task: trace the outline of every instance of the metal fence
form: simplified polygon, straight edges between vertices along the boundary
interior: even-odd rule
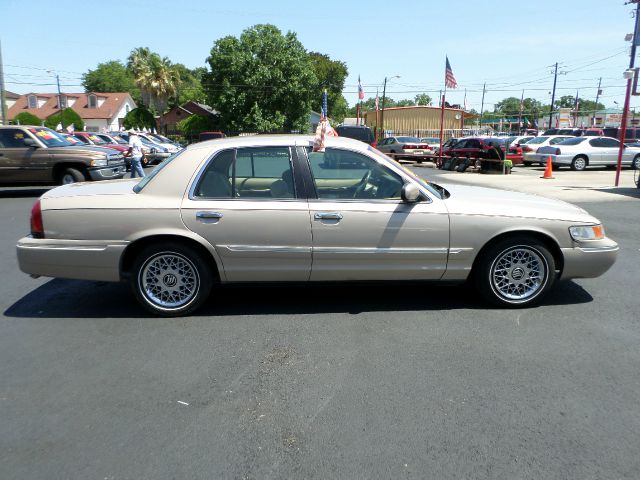
[[[470,136],[481,136],[490,135],[493,133],[493,129],[483,128],[476,128],[470,129],[443,129],[443,142],[451,138],[460,138]],[[409,136],[421,138],[440,138],[440,129],[414,129],[409,131],[401,131],[385,130],[384,135],[385,137],[398,136]]]

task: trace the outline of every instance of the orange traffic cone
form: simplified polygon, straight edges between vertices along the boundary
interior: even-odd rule
[[[551,156],[548,156],[545,171],[542,177],[540,178],[547,179],[555,179],[552,175],[552,161]]]

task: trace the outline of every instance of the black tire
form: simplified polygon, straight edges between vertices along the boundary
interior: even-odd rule
[[[208,297],[214,282],[212,270],[208,259],[195,249],[189,246],[174,242],[169,242],[161,244],[153,244],[142,250],[134,260],[131,272],[130,283],[137,300],[148,310],[157,315],[167,317],[173,317],[187,314],[199,308]]]
[[[81,171],[74,168],[64,168],[60,173],[58,177],[58,182],[62,185],[80,182],[86,181],[86,177]]]
[[[476,287],[485,300],[497,306],[515,308],[529,307],[538,303],[551,288],[556,278],[554,259],[546,246],[539,240],[521,235],[504,239],[491,246],[484,252],[474,267],[473,276]]]
[[[640,154],[638,155],[636,155],[632,161],[631,166],[632,169],[636,170],[640,169]]]
[[[141,164],[144,167],[142,168],[147,167],[150,165],[150,161],[148,156],[147,155],[143,155],[140,160]]]
[[[585,169],[588,164],[588,160],[585,156],[580,155],[578,156],[577,156],[572,160],[570,168],[574,171],[581,171],[585,170]]]
[[[534,163],[529,161],[524,161],[523,164],[524,166],[528,167],[532,165]]]

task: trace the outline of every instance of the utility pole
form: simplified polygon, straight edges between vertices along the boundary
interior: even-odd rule
[[[578,123],[578,117],[579,99],[578,101],[579,90],[577,90],[574,105],[574,128],[578,128],[577,121]]]
[[[0,44],[0,109],[2,116],[2,122],[5,126],[8,124],[6,103],[6,99],[5,88],[3,66],[2,53],[1,42]]]
[[[60,84],[59,80],[59,76],[60,75],[56,74],[57,87],[58,93],[58,105],[60,110],[62,111],[61,96]]]
[[[558,64],[556,61],[555,65],[554,80],[553,86],[551,103],[549,117],[549,128],[551,128],[552,122],[552,118],[554,105],[556,88],[558,69]]]
[[[522,124],[523,104],[524,98],[524,88],[522,91],[520,104],[518,122],[518,133],[521,134],[522,132],[523,125]]]
[[[486,81],[483,85],[483,89],[481,106],[480,119],[480,131],[482,128],[482,123],[483,115],[484,103],[486,88]]]
[[[396,78],[400,78],[399,74],[388,78],[386,76],[384,80],[383,93],[382,101],[381,116],[381,122],[380,124],[381,134],[380,138],[383,139],[384,137],[384,113],[385,107],[386,91],[386,87],[387,81]]]
[[[637,43],[640,42],[640,0],[631,0],[627,3],[636,3],[635,16],[635,24],[630,56],[629,68],[625,74],[630,73],[629,75],[625,75],[627,78],[627,85],[623,112],[619,137],[620,145],[619,149],[615,180],[615,186],[619,186],[619,179],[621,171],[622,157],[625,146],[624,144],[627,122],[632,85],[634,78],[634,74],[633,70],[635,61]]]
[[[594,110],[592,118],[592,127],[595,127],[596,114],[598,107],[597,107],[600,94],[601,94],[601,83],[602,77],[600,77],[599,80],[597,92],[595,102]]]

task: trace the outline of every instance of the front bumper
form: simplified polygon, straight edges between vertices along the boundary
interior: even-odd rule
[[[591,243],[584,242],[572,248],[563,248],[562,253],[564,257],[564,266],[561,277],[562,279],[579,278],[592,278],[597,277],[603,274],[615,263],[619,249],[618,244],[612,240],[605,238],[606,239]]]
[[[20,239],[17,245],[17,257],[20,270],[29,275],[101,281],[120,281],[120,259],[129,242],[117,241],[64,240],[52,239],[37,239],[30,236]]]
[[[87,170],[92,181],[122,178],[126,172],[126,167],[124,161],[122,163],[114,165],[110,165],[106,167],[101,167]]]

